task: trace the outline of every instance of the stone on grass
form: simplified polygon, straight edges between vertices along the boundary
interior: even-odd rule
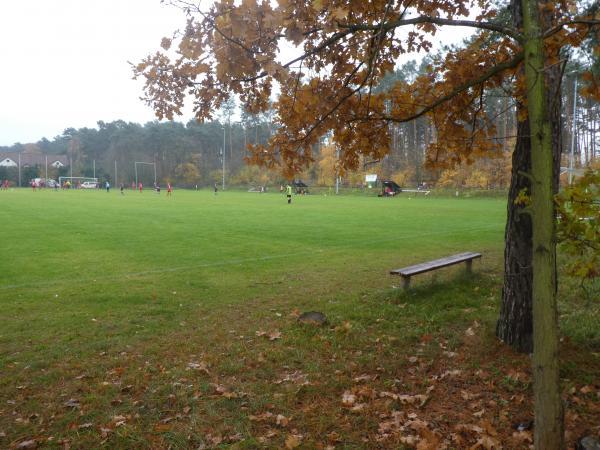
[[[312,325],[321,326],[327,323],[327,319],[325,315],[319,312],[314,311],[310,311],[301,314],[298,318],[299,322]]]
[[[600,440],[597,438],[593,436],[585,436],[578,440],[576,448],[576,450],[600,450]]]

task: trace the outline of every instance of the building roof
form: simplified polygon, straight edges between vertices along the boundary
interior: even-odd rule
[[[67,155],[58,155],[52,154],[48,155],[40,153],[26,153],[22,152],[20,155],[21,166],[33,166],[37,165],[41,166],[45,166],[47,156],[47,163],[50,165],[58,161],[63,165],[67,166],[69,161]],[[19,152],[6,152],[4,153],[0,152],[0,162],[8,158],[17,163],[19,162]]]

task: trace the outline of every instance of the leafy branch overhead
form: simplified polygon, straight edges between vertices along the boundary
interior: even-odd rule
[[[183,9],[188,15],[186,30],[162,41],[163,51],[147,57],[134,68],[135,76],[145,78],[145,101],[152,106],[159,118],[172,118],[181,113],[186,97],[193,99],[193,111],[198,120],[210,119],[230,96],[239,95],[245,110],[255,114],[269,109],[271,95],[277,86],[280,95],[274,104],[277,129],[267,146],[251,146],[251,161],[271,167],[281,165],[289,175],[303,169],[314,159],[312,147],[324,133],[333,132],[333,140],[342,148],[341,167],[357,168],[360,155],[377,160],[388,152],[391,138],[386,123],[409,121],[426,114],[435,126],[437,140],[429,148],[428,163],[448,167],[494,149],[490,142],[494,132],[493,122],[482,113],[486,90],[501,87],[523,103],[523,80],[507,85],[507,80],[516,79],[522,62],[522,33],[504,23],[492,2],[459,0],[381,0],[370,2],[355,0],[281,0],[277,2],[247,0],[240,3],[227,0],[216,2],[206,10],[196,3],[174,0],[173,4]],[[478,31],[465,48],[432,57],[428,71],[412,82],[398,81],[386,91],[374,89],[386,74],[393,70],[401,54],[430,51],[435,33],[443,26],[472,27]],[[578,11],[575,0],[564,0],[549,5],[554,19],[545,32],[545,44],[550,48],[580,45],[588,34],[597,32],[598,17]],[[291,42],[295,47],[295,55],[283,62],[278,58]],[[468,16],[475,6],[480,14],[474,20]]]

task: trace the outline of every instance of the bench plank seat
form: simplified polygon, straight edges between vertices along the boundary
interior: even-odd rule
[[[411,276],[435,270],[452,265],[464,262],[467,262],[467,269],[470,273],[473,259],[480,258],[482,253],[466,252],[446,257],[410,266],[390,271],[390,274],[395,275],[401,275],[404,280],[404,288],[408,289]]]

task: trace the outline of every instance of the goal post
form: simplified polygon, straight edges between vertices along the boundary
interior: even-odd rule
[[[98,178],[92,177],[78,177],[63,176],[59,177],[59,183],[60,187],[63,187],[66,182],[70,182],[71,186],[74,182],[78,182],[77,181],[81,183],[86,182],[94,183],[98,186]]]
[[[138,165],[140,165],[145,166],[143,165],[153,166],[154,180],[154,184],[155,186],[157,181],[156,170],[156,163],[152,162],[140,162],[136,161],[135,163],[134,161],[135,176],[135,180],[136,188],[139,184],[138,171]]]

